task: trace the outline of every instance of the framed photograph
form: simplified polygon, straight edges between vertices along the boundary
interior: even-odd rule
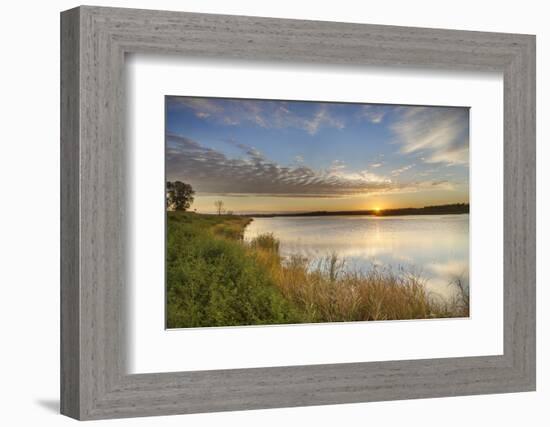
[[[535,390],[535,36],[528,35],[382,26],[83,6],[61,13],[61,233],[61,413],[77,419],[99,419],[527,391]]]

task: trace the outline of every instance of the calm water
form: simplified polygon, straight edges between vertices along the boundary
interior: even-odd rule
[[[396,269],[402,268],[420,275],[426,280],[426,285],[429,290],[448,297],[454,293],[454,288],[448,284],[458,277],[469,286],[469,214],[435,216],[437,215],[385,217],[358,216],[255,218],[245,231],[245,240],[249,240],[260,234],[272,233],[281,241],[281,255],[286,256],[293,254],[300,254],[313,261],[326,257],[333,253],[345,258],[345,269],[368,269],[374,266]]]

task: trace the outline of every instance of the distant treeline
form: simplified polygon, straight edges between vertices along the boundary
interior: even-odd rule
[[[353,215],[393,216],[416,215],[432,215],[455,214],[462,214],[469,213],[469,203],[459,203],[457,204],[451,204],[432,206],[427,206],[420,208],[404,208],[394,209],[372,210],[335,211],[321,211],[290,213],[256,214],[247,216],[260,217],[287,217],[322,216]]]

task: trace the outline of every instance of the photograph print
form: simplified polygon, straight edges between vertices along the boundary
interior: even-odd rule
[[[165,96],[166,246],[166,328],[185,328],[453,318],[469,318],[470,297],[469,264],[469,107],[427,106],[173,96]]]

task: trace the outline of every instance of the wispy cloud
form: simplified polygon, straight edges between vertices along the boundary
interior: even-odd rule
[[[398,176],[404,172],[409,170],[415,166],[414,164],[410,164],[397,169],[392,170],[391,173],[392,176]]]
[[[337,173],[345,169],[347,167],[346,166],[345,162],[337,159],[335,160],[333,160],[329,168],[328,169],[329,173]]]
[[[404,107],[402,117],[394,123],[391,128],[397,136],[397,141],[401,146],[401,153],[424,153],[423,160],[428,163],[467,164],[469,155],[469,112],[467,108]]]
[[[202,98],[185,97],[169,97],[168,101],[171,109],[183,108],[192,111],[197,118],[229,126],[237,126],[243,124],[252,124],[262,128],[272,129],[295,128],[303,130],[314,136],[321,128],[330,128],[343,129],[345,125],[344,120],[333,113],[330,103],[317,103],[314,111],[303,112],[297,111],[289,103],[282,101]]]
[[[360,117],[364,118],[372,123],[377,124],[382,122],[389,108],[386,105],[385,107],[373,105],[362,105],[360,112]]]
[[[326,104],[322,104],[312,119],[308,120],[307,119],[303,122],[303,126],[308,133],[312,135],[317,133],[320,127],[324,126],[329,127],[333,127],[338,129],[342,129],[345,127],[343,121],[331,115]]]
[[[195,114],[198,118],[205,118],[209,117],[213,115],[217,115],[223,112],[223,108],[217,103],[213,100],[209,98],[197,98],[187,97],[183,98],[179,97],[169,97],[168,102],[171,107],[178,105],[191,109]]]

